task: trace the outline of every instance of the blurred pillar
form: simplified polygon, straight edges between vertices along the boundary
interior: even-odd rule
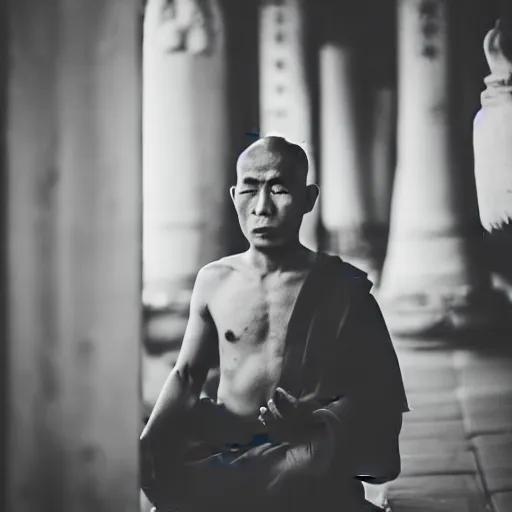
[[[325,2],[323,14],[325,31],[320,51],[321,123],[321,151],[322,219],[327,232],[327,248],[368,272],[374,281],[379,266],[375,243],[377,209],[386,200],[382,197],[376,197],[374,185],[381,179],[386,180],[384,167],[380,169],[380,177],[372,172],[375,164],[384,164],[388,147],[387,132],[389,124],[383,125],[379,121],[390,123],[390,97],[376,92],[375,73],[375,62],[369,60],[369,38],[365,39],[364,32],[370,28],[370,14],[363,8],[371,6]],[[387,116],[380,120],[373,118],[375,107]],[[379,206],[373,202],[377,199],[384,199]],[[372,32],[373,39],[378,35]]]
[[[368,104],[371,113],[369,117],[369,137],[370,203],[371,221],[368,235],[372,248],[373,259],[377,270],[377,285],[386,252],[389,229],[391,200],[396,158],[396,14],[396,0],[381,0],[377,2],[371,0],[365,11],[372,14],[367,17],[367,30],[364,39],[366,56],[361,64],[364,75],[364,81],[370,91],[370,100]]]
[[[315,81],[316,73],[313,55],[314,42],[310,16],[313,3],[305,0],[263,0],[260,9],[260,131],[262,135],[272,132],[277,132],[292,141],[302,145],[308,154],[310,165],[309,182],[315,182],[316,178]],[[312,212],[305,216],[301,232],[301,241],[312,249],[317,249],[318,205]]]
[[[7,499],[2,510],[66,512],[136,510],[138,506],[138,435],[140,431],[140,216],[140,96],[139,3],[134,1],[22,0],[7,3],[5,18],[9,27],[2,48],[9,60],[2,62],[7,109],[3,123],[6,136],[2,146],[6,191],[1,220],[6,256],[1,272],[5,285],[5,338],[1,344],[6,358],[6,409],[3,416],[7,426],[6,461],[2,478],[7,482]]]
[[[391,330],[396,333],[417,334],[478,325],[487,321],[492,299],[488,269],[484,264],[474,182],[470,169],[465,168],[464,161],[457,86],[460,67],[460,33],[456,28],[464,2],[443,0],[399,0],[398,7],[399,58],[399,89],[398,160],[393,193],[389,245],[381,282],[380,298]]]
[[[389,230],[390,212],[396,155],[395,147],[396,141],[396,89],[388,84],[379,84],[373,88],[371,139],[369,151],[370,155],[370,190],[371,194],[370,203],[371,220],[368,235],[372,248],[372,258],[377,273],[376,278],[379,280],[387,248],[387,241]]]
[[[394,148],[395,142],[394,135],[395,113],[395,90],[390,86],[375,87],[374,94],[373,117],[373,133],[372,144],[370,148],[371,160],[371,180],[373,215],[376,223],[382,226],[388,225],[389,221],[394,171],[393,167],[394,159]]]
[[[153,306],[167,306],[180,298],[172,295],[184,291],[183,303],[187,304],[191,287],[198,269],[203,265],[229,253],[233,218],[228,190],[235,177],[235,152],[242,148],[233,140],[254,128],[240,125],[240,115],[233,112],[247,109],[246,103],[241,100],[241,91],[247,94],[243,82],[232,88],[232,44],[228,33],[232,24],[241,25],[247,17],[234,0],[148,0],[144,22],[143,63],[143,169],[144,191],[144,301]],[[238,39],[238,52],[235,57],[241,62],[243,46]],[[246,59],[251,60],[252,55],[249,50]]]
[[[486,231],[486,239],[492,270],[497,273],[499,280],[503,280],[512,297],[512,82],[512,7],[507,5],[508,11],[503,8],[502,17],[493,29],[487,33],[484,42],[484,50],[491,74],[485,78],[486,89],[481,96],[481,108],[475,117],[473,138],[475,162],[475,172],[481,221]]]

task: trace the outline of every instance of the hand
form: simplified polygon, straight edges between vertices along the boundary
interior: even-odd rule
[[[260,407],[260,414],[258,418],[261,423],[266,426],[270,433],[279,440],[288,442],[297,443],[307,438],[310,431],[313,425],[313,408],[297,399],[282,388],[278,387],[273,398],[267,402],[267,407]]]
[[[309,438],[298,444],[292,445],[288,443],[283,443],[276,445],[269,443],[251,449],[232,462],[241,468],[245,467],[249,470],[250,480],[254,482],[260,481],[264,487],[270,490],[291,479],[323,475],[329,468],[333,455],[333,451],[328,432],[327,424],[320,423],[315,426]],[[241,477],[244,471],[238,473]]]

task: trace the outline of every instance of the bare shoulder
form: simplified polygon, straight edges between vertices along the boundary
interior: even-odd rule
[[[238,271],[243,263],[242,259],[243,255],[241,254],[235,254],[237,255],[228,256],[207,264],[199,271],[197,280],[210,285],[217,285],[233,273]]]
[[[206,307],[210,301],[213,293],[223,284],[229,279],[232,274],[238,272],[243,264],[242,254],[235,254],[237,255],[228,256],[212,262],[202,267],[198,273],[194,287],[193,299],[194,303],[200,307]]]

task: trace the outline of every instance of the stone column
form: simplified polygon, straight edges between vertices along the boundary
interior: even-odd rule
[[[491,72],[485,79],[486,88],[481,95],[482,107],[475,117],[473,140],[474,144],[475,170],[480,216],[483,226],[486,231],[486,239],[492,270],[496,273],[498,282],[503,285],[512,299],[512,114],[512,15],[508,18],[503,18],[486,36],[484,42],[484,51]]]
[[[399,82],[398,161],[394,185],[389,243],[379,296],[391,330],[396,333],[418,334],[479,325],[487,320],[492,301],[489,273],[482,256],[481,234],[472,172],[463,165],[462,127],[458,124],[461,114],[458,110],[457,86],[460,75],[459,33],[456,29],[458,15],[464,7],[462,1],[434,0],[398,0]]]
[[[258,112],[257,7],[255,3],[231,0],[148,0],[145,13],[143,43],[143,141],[144,219],[144,303],[148,307],[145,321],[144,396],[148,409],[154,403],[172,365],[176,359],[188,318],[189,299],[195,277],[200,267],[231,252],[245,250],[246,242],[242,237],[229,194],[229,186],[236,181],[236,160],[240,152],[254,140]]]
[[[370,203],[371,221],[368,235],[372,248],[373,262],[379,279],[385,257],[389,227],[391,202],[395,165],[396,161],[395,154],[396,132],[396,89],[392,86],[387,84],[375,87],[373,93],[371,142],[369,150],[370,154],[370,181],[369,185],[371,193]]]
[[[366,55],[361,64],[364,74],[364,82],[370,90],[371,97],[370,106],[369,126],[370,182],[369,186],[371,193],[370,201],[371,221],[369,233],[373,257],[379,279],[386,252],[389,227],[392,191],[396,159],[396,101],[397,97],[396,82],[396,0],[382,0],[378,2],[371,1],[366,6],[366,11],[372,13],[367,24],[365,41]]]
[[[144,191],[144,290],[145,302],[155,307],[166,306],[177,300],[186,304],[197,271],[204,264],[225,255],[228,251],[227,209],[230,205],[228,191],[234,174],[231,135],[225,14],[225,3],[218,0],[148,0],[144,21],[143,50],[143,169]],[[185,292],[185,296],[180,298],[177,294]]]
[[[321,171],[322,201],[322,219],[327,232],[327,247],[370,274],[373,281],[378,267],[372,237],[375,224],[373,197],[375,191],[372,174],[373,158],[382,156],[381,148],[373,144],[381,134],[382,126],[375,127],[371,118],[374,95],[372,76],[364,69],[375,64],[368,60],[368,41],[364,41],[363,31],[369,28],[360,6],[326,3],[323,14],[325,33],[320,50]]]
[[[3,378],[2,394],[6,394],[3,413],[8,438],[1,440],[7,451],[2,474],[7,492],[4,510],[65,512],[135,510],[138,506],[138,436],[140,432],[140,351],[141,309],[140,212],[141,196],[140,169],[139,6],[137,1],[21,0],[8,3],[1,19],[10,29],[1,35],[7,40],[2,49],[8,59],[2,61],[2,99],[9,108],[1,113],[5,137],[1,155],[6,187],[1,217],[2,246],[7,249],[2,268],[2,323]]]
[[[316,73],[312,56],[312,35],[309,17],[308,2],[304,0],[263,0],[260,10],[260,131],[262,135],[275,131],[290,140],[303,146],[308,155],[310,163],[309,182],[316,182],[316,141],[314,109],[315,101],[315,79]],[[301,241],[312,249],[317,249],[318,205],[312,212],[305,216],[301,234]]]

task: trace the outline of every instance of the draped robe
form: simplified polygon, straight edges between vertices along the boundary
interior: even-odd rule
[[[231,419],[231,428],[223,430],[228,414],[212,402],[202,400],[184,416],[177,414],[174,431],[169,430],[169,444],[165,447],[142,446],[142,488],[160,512],[199,512],[207,508],[223,507],[223,511],[254,510],[264,508],[272,510],[307,510],[319,505],[323,511],[356,512],[370,509],[364,500],[361,480],[384,482],[394,479],[400,471],[398,440],[402,413],[409,411],[397,357],[379,307],[370,291],[372,286],[365,273],[334,256],[319,253],[318,258],[300,290],[287,329],[284,363],[278,385],[297,397],[329,423],[336,441],[328,471],[320,477],[311,475],[283,475],[276,486],[271,463],[263,456],[251,456],[258,446],[270,442],[275,448],[286,444],[275,440],[256,422]],[[238,442],[251,434],[251,442]],[[233,437],[235,431],[241,432],[240,440]]]

